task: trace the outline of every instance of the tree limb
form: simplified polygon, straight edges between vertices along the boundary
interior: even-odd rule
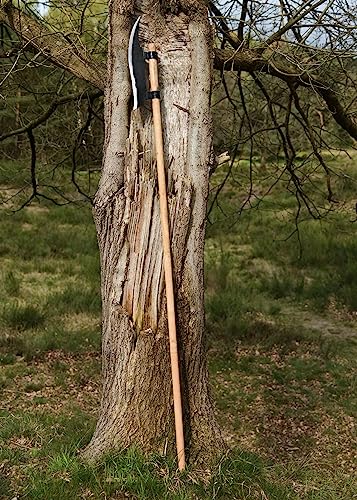
[[[44,113],[34,120],[26,125],[18,129],[11,131],[0,136],[0,142],[8,138],[13,136],[22,134],[31,131],[46,121],[56,110],[58,106],[80,98],[82,95],[90,99],[94,99],[102,95],[102,91],[97,90],[95,91],[87,92],[83,92],[76,94],[72,94],[61,97],[54,100],[49,107]]]
[[[241,13],[238,29],[238,33],[237,35],[239,40],[242,41],[243,41],[244,37],[244,32],[245,22],[248,11],[248,0],[243,0],[242,4]]]
[[[223,70],[241,70],[249,72],[256,71],[275,76],[291,85],[295,85],[309,88],[317,93],[323,99],[336,122],[353,138],[357,141],[357,125],[354,121],[348,114],[340,102],[337,93],[332,88],[319,78],[313,74],[296,69],[298,68],[285,67],[275,61],[267,60],[254,50],[249,50],[235,51],[227,49],[215,49],[215,54],[214,65],[216,69]]]
[[[229,29],[220,10],[210,1],[209,6],[213,14],[217,17],[220,28],[222,32],[233,48],[235,50],[223,49],[215,49],[214,68],[222,71],[225,69],[239,71],[243,70],[248,72],[257,71],[269,74],[287,82],[290,85],[299,85],[310,89],[314,91],[323,99],[336,122],[353,138],[357,141],[357,124],[351,119],[339,100],[336,92],[328,84],[312,74],[307,72],[302,71],[298,68],[289,68],[283,67],[274,61],[269,60],[262,55],[266,48],[273,43],[279,40],[283,34],[291,28],[308,13],[324,2],[321,0],[317,0],[316,2],[310,1],[301,6],[298,10],[281,29],[274,33],[268,38],[263,47],[259,47],[254,50],[243,48],[242,42],[236,34]]]
[[[265,48],[269,46],[273,43],[279,41],[286,32],[293,27],[302,19],[309,13],[326,1],[324,0],[319,0],[316,2],[306,2],[300,7],[295,15],[289,19],[287,23],[280,29],[274,33],[264,42],[264,46],[259,49],[261,50],[265,50]]]
[[[90,83],[101,90],[105,89],[106,69],[102,63],[96,62],[72,44],[59,33],[50,31],[47,27],[23,11],[17,8],[10,2],[5,2],[0,5],[0,22],[9,26],[25,43],[23,50],[27,46],[36,49],[44,58],[49,60],[56,65],[69,71],[77,77]]]

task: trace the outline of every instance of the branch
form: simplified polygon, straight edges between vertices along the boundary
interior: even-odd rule
[[[209,2],[209,8],[212,13],[215,17],[216,24],[218,25],[219,29],[225,37],[234,48],[238,48],[242,40],[240,40],[236,34],[231,30],[225,21],[225,17],[213,2]]]
[[[90,83],[95,87],[103,90],[105,86],[106,74],[106,68],[102,63],[96,62],[91,59],[74,45],[70,43],[59,33],[51,31],[40,22],[23,11],[13,6],[11,2],[5,2],[0,5],[0,24],[3,23],[9,26],[25,43],[23,48],[30,47],[37,50],[45,59],[49,60],[58,66],[69,71],[77,77]]]
[[[241,70],[249,72],[256,71],[275,76],[289,84],[308,88],[314,91],[323,99],[336,122],[353,138],[357,141],[357,125],[348,114],[340,102],[337,93],[332,88],[319,78],[311,73],[301,72],[296,68],[283,67],[278,63],[266,59],[254,50],[249,50],[235,51],[227,49],[215,49],[214,68],[221,70]]]
[[[79,193],[80,194],[90,201],[91,204],[93,204],[93,200],[90,195],[86,194],[82,189],[78,183],[76,179],[77,162],[76,157],[76,153],[79,148],[83,138],[83,136],[90,126],[93,116],[93,110],[92,106],[94,98],[90,98],[88,101],[88,113],[86,121],[80,130],[75,141],[74,146],[72,152],[72,171],[71,176],[72,182],[76,188]]]
[[[244,37],[244,29],[246,16],[248,12],[248,0],[243,0],[242,4],[241,13],[238,29],[238,39],[241,41],[243,41]]]
[[[76,94],[71,94],[54,100],[46,111],[36,119],[29,123],[25,126],[15,130],[11,131],[0,136],[0,142],[12,136],[19,135],[34,129],[46,121],[56,110],[58,106],[69,102],[77,99],[85,95],[87,97],[90,99],[94,99],[102,95],[102,91],[98,90],[96,91],[86,92],[88,93],[83,92]]]
[[[279,30],[271,35],[264,43],[264,47],[259,50],[265,50],[266,47],[280,40],[283,35],[290,29],[293,27],[310,12],[326,1],[324,0],[320,0],[315,3],[313,3],[309,6],[310,2],[304,3],[294,16],[290,18],[288,22]]]

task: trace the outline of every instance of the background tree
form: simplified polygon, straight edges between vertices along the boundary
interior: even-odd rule
[[[142,15],[142,44],[155,40],[159,48],[163,101],[163,109],[177,299],[187,444],[191,459],[201,461],[217,454],[223,445],[209,398],[203,343],[204,325],[203,294],[203,250],[209,175],[215,169],[210,112],[213,39],[219,45],[214,52],[214,65],[220,72],[223,91],[216,91],[221,107],[216,103],[213,109],[233,109],[235,117],[229,142],[232,152],[231,167],[237,155],[249,154],[251,186],[267,139],[271,156],[283,155],[285,161],[277,163],[275,183],[288,173],[288,186],[298,199],[296,218],[306,213],[318,218],[330,209],[334,202],[330,168],[320,151],[331,145],[353,144],[348,137],[357,138],[357,127],[354,119],[355,81],[353,77],[355,39],[352,4],[316,1],[262,4],[258,2],[226,3],[221,10],[214,4],[208,4],[217,33],[214,38],[205,2],[190,0],[155,3],[112,0],[109,5],[108,71],[104,69],[99,54],[87,48],[88,32],[80,27],[85,25],[87,6],[84,2],[81,13],[57,2],[59,12],[74,20],[68,24],[74,32],[59,33],[46,18],[28,4],[15,7],[10,1],[2,4],[0,21],[16,35],[16,39],[6,31],[5,56],[15,58],[5,69],[8,81],[21,57],[28,52],[45,67],[51,62],[98,89],[80,93],[88,102],[87,117],[98,115],[99,109],[93,109],[93,101],[106,88],[104,159],[99,187],[93,204],[101,256],[103,313],[103,367],[104,385],[101,411],[96,432],[86,452],[88,458],[96,458],[111,449],[136,443],[146,450],[161,450],[173,444],[173,425],[160,244],[160,231],[152,146],[151,114],[148,109],[131,113],[131,94],[127,63],[127,45],[134,12]],[[78,96],[68,94],[58,98],[47,113],[27,123],[19,130],[3,134],[0,139],[7,139],[10,135],[27,134],[31,152],[32,192],[27,201],[40,194],[36,171],[34,129],[48,118],[56,108]],[[318,205],[309,186],[311,168],[320,168],[326,177],[326,199],[322,207]],[[347,135],[336,138],[336,128],[329,125],[329,116]],[[243,209],[254,201],[252,187],[242,204]],[[302,147],[310,151],[301,161],[298,153]],[[219,143],[224,145],[228,141],[224,136]]]

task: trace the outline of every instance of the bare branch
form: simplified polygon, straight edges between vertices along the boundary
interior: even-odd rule
[[[317,93],[323,99],[336,122],[353,138],[357,141],[357,125],[345,110],[340,102],[336,91],[315,75],[298,69],[284,66],[280,63],[271,60],[267,60],[254,50],[249,50],[235,51],[227,49],[215,49],[215,57],[214,64],[216,69],[223,70],[241,70],[249,72],[255,71],[265,73],[277,77],[291,85],[306,87]]]
[[[68,95],[55,99],[44,113],[34,120],[25,126],[15,130],[13,130],[0,136],[0,142],[8,138],[16,135],[20,135],[24,133],[34,129],[43,123],[45,123],[50,116],[56,111],[57,107],[61,105],[83,97],[91,99],[94,99],[101,96],[102,92],[98,89],[97,91],[83,92]]]
[[[309,1],[304,2],[300,9],[296,12],[294,16],[290,18],[288,22],[279,30],[271,35],[264,43],[264,47],[261,48],[261,50],[265,50],[265,48],[269,46],[275,42],[279,41],[284,34],[298,23],[302,19],[309,13],[321,5],[326,0],[318,0],[317,2],[313,2]]]
[[[245,22],[248,11],[248,0],[243,0],[242,5],[241,14],[238,29],[238,39],[241,41],[243,41],[244,35],[244,30]]]
[[[50,31],[49,29],[37,20],[14,6],[9,2],[0,5],[0,22],[9,26],[25,43],[22,49],[30,48],[35,49],[46,59],[51,61],[56,65],[69,71],[77,77],[90,83],[103,91],[106,79],[106,67],[101,63],[93,61],[90,57],[73,44],[70,43],[64,36],[59,33]]]
[[[227,40],[228,40],[232,47],[237,48],[239,47],[241,41],[237,35],[232,31],[230,29],[225,20],[224,16],[214,3],[210,1],[209,8],[212,13],[215,17],[216,23],[219,29]]]
[[[71,179],[78,192],[93,204],[93,200],[91,196],[84,192],[81,187],[78,183],[76,178],[77,162],[76,155],[82,141],[83,136],[90,126],[93,116],[92,108],[93,98],[88,100],[88,111],[87,118],[84,124],[81,128],[76,138],[72,152],[72,168]]]

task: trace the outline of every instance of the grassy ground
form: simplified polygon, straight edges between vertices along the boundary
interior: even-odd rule
[[[356,413],[357,240],[351,211],[357,167],[352,164],[346,167],[349,176],[339,180],[335,187],[343,201],[325,221],[307,220],[300,225],[301,254],[296,232],[292,237],[295,201],[282,186],[277,186],[256,209],[247,211],[233,224],[247,188],[248,166],[242,161],[223,190],[220,205],[211,212],[206,247],[207,324],[211,380],[219,420],[231,450],[214,471],[189,472],[178,477],[174,464],[159,456],[144,458],[134,449],[109,458],[98,467],[83,466],[76,451],[87,443],[93,431],[100,390],[100,324],[99,267],[95,235],[89,208],[85,205],[58,207],[45,203],[35,204],[15,214],[3,207],[0,212],[0,389],[0,498],[59,499],[93,498],[174,499],[356,499],[356,435],[354,426]],[[224,170],[213,177],[213,184],[220,184]]]

